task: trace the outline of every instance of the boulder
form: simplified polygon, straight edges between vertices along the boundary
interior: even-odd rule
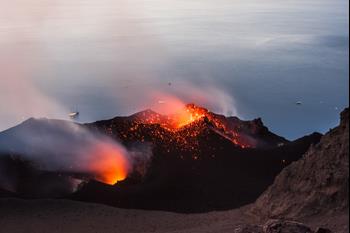
[[[313,231],[308,227],[300,223],[292,221],[276,220],[269,220],[263,227],[263,232],[266,233],[313,233]]]

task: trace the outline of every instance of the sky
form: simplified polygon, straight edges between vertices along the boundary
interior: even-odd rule
[[[245,120],[261,117],[270,130],[291,140],[315,131],[324,132],[338,123],[340,111],[349,104],[349,2],[345,0],[265,0],[74,0],[0,0],[0,131],[12,126],[30,117],[44,117],[66,119],[69,112],[79,110],[81,123],[111,118],[118,115],[128,115],[147,108],[165,111],[164,106],[175,99],[184,102],[195,102],[221,114],[236,115]],[[300,100],[303,105],[295,105]]]

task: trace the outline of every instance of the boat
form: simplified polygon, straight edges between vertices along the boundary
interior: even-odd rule
[[[76,119],[79,115],[79,112],[77,111],[75,112],[71,112],[67,115],[72,119]]]

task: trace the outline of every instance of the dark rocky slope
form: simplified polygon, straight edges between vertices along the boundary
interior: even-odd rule
[[[274,183],[256,202],[253,211],[262,216],[271,217],[298,218],[326,212],[340,211],[349,208],[348,196],[349,192],[349,108],[342,112],[340,125],[323,136],[319,144],[310,148],[303,158],[284,169],[277,177]]]
[[[159,117],[155,112],[146,111],[127,118],[120,117],[110,120],[97,122],[88,126],[102,131],[121,141],[126,145],[131,145],[136,141],[143,141],[153,143],[153,156],[146,174],[140,179],[136,176],[131,176],[126,180],[114,186],[110,186],[91,181],[70,197],[75,200],[103,203],[114,206],[126,208],[161,210],[190,213],[232,209],[254,202],[273,181],[276,175],[285,167],[292,162],[298,160],[306,152],[310,145],[318,142],[321,136],[318,132],[295,141],[290,142],[270,132],[259,119],[251,121],[242,121],[237,118],[229,118],[211,113],[208,117],[190,124],[175,132],[165,130],[158,124],[145,124],[142,120],[142,115],[152,116],[153,119]],[[230,141],[210,120],[218,119],[230,128],[237,132],[241,141],[259,142],[255,148],[243,148]]]
[[[120,117],[81,126],[92,132],[96,131],[106,134],[122,143],[128,148],[132,149],[135,145],[139,146],[143,144],[152,145],[153,156],[147,165],[147,169],[137,169],[124,181],[112,186],[91,180],[87,183],[73,195],[61,195],[72,189],[66,183],[71,181],[70,177],[78,174],[52,172],[37,169],[31,166],[32,162],[19,159],[20,155],[14,156],[4,154],[0,158],[7,169],[7,173],[16,174],[15,189],[18,196],[27,198],[54,197],[63,197],[81,201],[102,203],[125,208],[154,209],[181,212],[204,212],[214,210],[232,209],[253,202],[272,183],[276,175],[290,163],[301,158],[310,145],[318,142],[322,135],[316,133],[291,142],[270,132],[263,124],[261,120],[245,121],[215,114],[190,104],[188,107],[206,116],[174,131],[163,127],[165,117],[151,111],[142,112],[129,117]],[[63,128],[72,123],[42,119],[37,120],[33,119],[0,134],[0,145],[9,145],[13,148],[34,148],[30,145],[19,144],[18,134],[28,131],[39,139],[61,134]],[[255,147],[242,147],[241,144],[249,144]],[[53,156],[45,151],[47,158]],[[76,138],[68,135],[68,138]],[[71,144],[75,141],[70,139]]]

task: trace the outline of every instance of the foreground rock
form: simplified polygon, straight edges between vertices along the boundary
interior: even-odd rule
[[[275,220],[270,220],[261,226],[256,225],[252,225],[240,226],[235,229],[234,233],[333,233],[329,229],[321,228],[316,229],[316,231],[314,231],[309,227],[301,223],[293,221]]]
[[[271,220],[267,222],[263,228],[263,232],[266,233],[313,233],[313,231],[308,227],[300,223],[291,221],[290,221]]]
[[[349,206],[348,199],[349,187],[348,189],[349,171],[349,110],[347,109],[342,112],[340,125],[323,136],[319,144],[310,148],[303,158],[287,167],[278,175],[273,184],[256,202],[251,211],[255,215],[266,219],[271,218],[298,219],[319,214],[331,214],[348,210]]]

